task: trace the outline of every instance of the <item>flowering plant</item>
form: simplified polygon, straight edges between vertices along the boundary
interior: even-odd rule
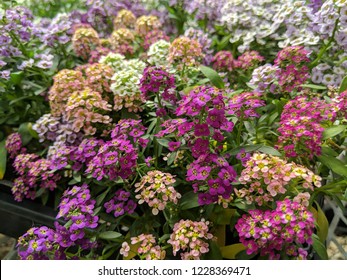
[[[88,12],[72,11],[69,15],[70,28],[59,42],[66,52],[57,57],[57,66],[43,64],[51,70],[48,75],[39,71],[47,81],[47,99],[41,104],[47,109],[34,112],[24,125],[16,122],[1,143],[7,150],[0,157],[0,178],[5,178],[16,201],[31,199],[48,205],[57,211],[55,225],[35,225],[20,237],[17,245],[19,258],[24,259],[299,259],[327,258],[325,246],[329,223],[322,209],[325,197],[332,198],[341,208],[346,197],[346,136],[347,78],[334,77],[334,83],[323,83],[317,70],[330,69],[323,64],[335,65],[333,71],[341,73],[344,63],[343,39],[341,33],[346,22],[343,1],[327,1],[322,5],[307,5],[302,1],[286,1],[282,8],[280,1],[222,1],[218,5],[212,1],[165,1],[161,3],[109,1],[87,1]],[[0,69],[7,88],[22,88],[22,80],[17,83],[5,72],[29,51],[18,40],[23,40],[39,54],[41,59],[48,59],[58,43],[52,40],[45,52],[30,41],[33,22],[22,23],[33,16],[24,8],[7,9],[2,21],[12,52],[0,61]],[[326,10],[333,11],[332,23],[322,23]],[[17,31],[8,26],[8,17],[22,19],[14,22]],[[15,174],[4,174],[5,165],[12,166]],[[334,25],[332,36],[325,31]],[[301,28],[297,18],[301,19],[306,31]],[[36,79],[36,74],[24,80]]]

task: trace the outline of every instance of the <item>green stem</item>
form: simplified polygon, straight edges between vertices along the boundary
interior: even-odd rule
[[[238,147],[241,143],[241,131],[243,124],[243,116],[242,114],[239,120],[238,131],[236,140],[237,142]]]
[[[156,170],[158,168],[159,160],[159,144],[155,137],[153,140],[154,153],[155,157],[155,166]],[[155,133],[156,135],[159,131],[160,123],[160,119],[158,116],[157,119]]]

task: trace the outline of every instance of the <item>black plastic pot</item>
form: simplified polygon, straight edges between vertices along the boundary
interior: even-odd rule
[[[26,200],[19,203],[13,200],[12,195],[3,191],[0,191],[0,233],[15,238],[17,238],[22,235],[30,228],[36,226],[47,225],[45,226],[53,227],[55,219],[57,212],[50,208],[34,202],[32,201]]]

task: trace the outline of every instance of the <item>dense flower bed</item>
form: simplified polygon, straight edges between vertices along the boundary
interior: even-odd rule
[[[26,0],[24,6],[4,4],[0,12],[0,124],[1,128],[0,183],[10,186],[15,201],[33,200],[58,210],[55,226],[35,225],[19,238],[17,246],[20,259],[300,259],[327,258],[325,246],[329,223],[321,208],[325,195],[331,198],[341,207],[346,198],[347,59],[347,2],[342,0],[310,1],[255,1],[249,0],[191,1],[91,1],[45,1],[45,8],[35,0]]]

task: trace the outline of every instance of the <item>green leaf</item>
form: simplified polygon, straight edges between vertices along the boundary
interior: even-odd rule
[[[268,146],[263,146],[257,150],[261,151],[259,152],[263,152],[263,153],[272,155],[277,156],[282,156],[282,155],[279,151],[272,147]]]
[[[34,134],[36,133],[32,128],[32,123],[28,122],[24,123],[22,123],[19,127],[18,132],[21,136],[22,141],[24,146],[28,144],[32,139]]]
[[[320,155],[322,156],[318,156],[319,161],[323,164],[329,168],[335,173],[345,177],[347,177],[347,167],[338,159],[334,157],[330,156]]]
[[[327,146],[322,146],[322,155],[324,155],[336,157],[338,156],[338,153],[334,150],[331,148]]]
[[[245,151],[246,152],[251,152],[257,150],[264,145],[260,144],[257,144],[259,145],[248,145],[242,146],[232,149],[229,153],[232,155],[237,155],[243,148]]]
[[[216,220],[215,218],[216,224],[221,225],[226,225],[230,224],[231,218],[235,215],[236,209],[226,209],[222,208],[224,209],[219,213],[215,213],[217,214]]]
[[[236,259],[236,255],[242,251],[243,251],[246,249],[244,245],[241,243],[237,243],[235,244],[234,244],[226,246],[220,248],[223,258],[228,259]]]
[[[326,239],[328,234],[329,224],[329,223],[323,211],[317,202],[315,202],[317,209],[316,211],[316,209],[312,207],[310,210],[313,214],[315,218],[317,225],[317,235],[319,238],[321,242],[325,242]]]
[[[181,210],[186,210],[197,207],[199,206],[198,199],[198,194],[193,192],[189,192],[182,196],[182,197],[180,201]]]
[[[340,85],[339,92],[340,93],[345,91],[346,89],[347,91],[347,76],[345,76]]]
[[[236,257],[237,260],[249,260],[256,256],[256,253],[252,254],[251,255],[247,254],[246,250],[243,250],[237,254]]]
[[[317,235],[313,234],[312,236],[313,242],[313,248],[314,250],[322,260],[326,260],[328,259],[327,250],[323,243],[322,243]]]
[[[5,147],[5,144],[6,140],[4,140],[0,142],[0,180],[3,179],[6,171],[7,155],[7,151]]]
[[[168,158],[167,162],[168,166],[172,165],[172,164],[176,158],[177,154],[177,152],[172,152]]]
[[[197,87],[195,86],[189,86],[187,87],[182,90],[185,94],[189,94],[188,93],[195,88]]]
[[[222,259],[222,255],[220,249],[220,248],[216,242],[210,241],[209,244],[209,252],[205,255],[203,259],[212,260],[220,260]]]
[[[341,133],[342,132],[346,131],[347,125],[340,125],[331,127],[325,129],[323,133],[323,140],[326,140],[335,136]]]
[[[118,232],[110,231],[106,231],[104,232],[103,232],[99,234],[99,238],[107,240],[111,240],[116,239],[122,237],[122,234]]]
[[[229,35],[224,36],[220,42],[218,44],[218,49],[221,50],[225,49],[225,48],[229,43],[230,38],[234,35],[233,34],[229,34]]]
[[[13,182],[6,180],[0,180],[0,185],[2,185],[12,188],[14,184],[13,183]]]
[[[303,84],[305,85],[300,85],[300,87],[307,88],[315,89],[320,90],[326,90],[327,88],[326,86],[311,84]]]
[[[201,65],[203,66],[200,66],[200,70],[211,82],[214,86],[220,89],[223,89],[225,86],[223,81],[219,75],[216,71],[209,67],[205,66]]]
[[[10,81],[15,85],[21,84],[20,83],[22,80],[24,75],[23,71],[18,71],[20,72],[14,72],[10,74]]]
[[[168,144],[170,141],[166,139],[160,139],[158,138],[156,139],[159,144],[164,147],[168,147]]]
[[[97,196],[96,201],[96,205],[101,205],[101,204],[105,198],[108,193],[109,193],[110,189],[111,188],[107,188],[106,190],[99,195]]]
[[[274,148],[269,146],[266,146],[262,144],[258,144],[254,145],[248,145],[242,146],[235,148],[228,152],[232,155],[237,155],[243,148],[245,151],[246,152],[251,152],[258,151],[263,153],[272,155],[277,156],[282,156],[282,154]]]

